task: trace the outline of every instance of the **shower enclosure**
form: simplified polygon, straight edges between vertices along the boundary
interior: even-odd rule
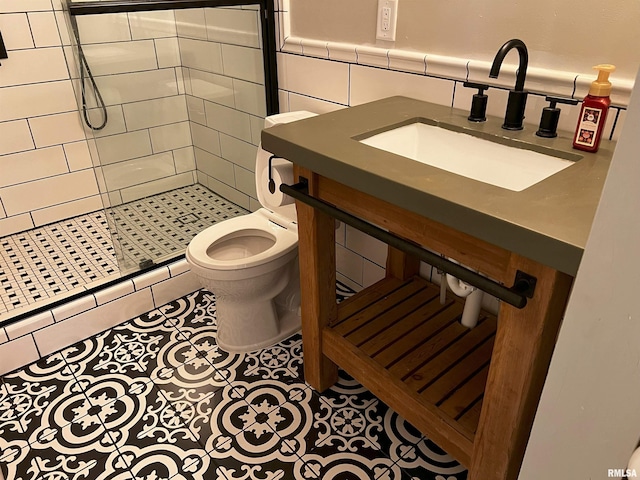
[[[102,1],[70,1],[66,7],[73,46],[66,51],[104,209],[120,272],[126,274],[182,255],[190,239],[211,224],[258,208],[254,177],[254,161],[265,115],[278,112],[275,61],[274,15],[272,2],[200,0],[106,0]]]
[[[67,0],[66,4],[55,1],[47,17],[57,25],[41,33],[42,23],[28,24],[26,13],[15,16],[24,20],[24,38],[55,32],[58,47],[28,50],[32,54],[50,54],[52,74],[25,79],[26,84],[9,87],[17,96],[0,126],[11,134],[15,125],[37,127],[35,144],[29,132],[26,146],[11,143],[8,156],[10,169],[1,182],[0,217],[12,230],[0,237],[0,327],[12,324],[116,282],[125,276],[181,256],[192,237],[211,224],[259,208],[254,179],[255,158],[265,115],[278,112],[273,1],[265,0],[113,0],[83,1]],[[20,56],[14,53],[17,38],[13,32],[14,49],[8,52],[12,61]],[[22,63],[6,64],[2,68],[22,68]],[[80,115],[74,113],[74,91]]]

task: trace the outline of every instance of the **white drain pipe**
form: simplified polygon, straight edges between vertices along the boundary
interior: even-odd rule
[[[447,282],[453,293],[462,298],[466,298],[461,320],[461,324],[466,327],[471,328],[475,327],[478,321],[484,292],[481,290],[468,284],[447,273],[446,278]]]

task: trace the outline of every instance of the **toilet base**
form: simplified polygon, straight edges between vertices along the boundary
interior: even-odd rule
[[[272,346],[301,330],[301,319],[298,311],[293,311],[277,306],[271,301],[241,307],[239,312],[236,304],[234,308],[234,318],[227,318],[234,329],[225,329],[225,319],[218,326],[218,332],[216,342],[221,350],[231,353],[248,353]],[[251,331],[251,338],[237,330],[239,322],[237,320],[239,314],[244,320],[254,318],[258,320]],[[225,309],[223,304],[222,313],[218,304],[218,313],[223,319],[225,315]],[[255,325],[262,325],[262,331],[256,332]],[[263,327],[271,326],[268,330]],[[245,328],[249,328],[245,323]]]

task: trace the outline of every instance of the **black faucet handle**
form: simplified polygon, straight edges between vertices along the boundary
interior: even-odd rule
[[[484,91],[488,89],[489,85],[467,82],[463,82],[464,87],[477,89],[478,93],[473,95],[472,103],[470,113],[467,120],[474,122],[482,122],[486,121],[486,110],[488,98]]]
[[[539,128],[535,135],[546,138],[553,138],[557,136],[557,127],[561,111],[557,106],[558,103],[572,105],[578,105],[579,100],[561,97],[548,96],[544,99],[551,104],[547,107],[543,108]]]
[[[463,86],[467,88],[471,88],[478,89],[478,94],[481,95],[485,92],[484,91],[490,88],[490,86],[486,84],[475,83],[471,82],[465,82],[464,81]]]
[[[558,103],[572,105],[577,105],[579,102],[579,100],[565,97],[546,96],[544,101],[550,102],[550,108],[556,108],[556,104]]]

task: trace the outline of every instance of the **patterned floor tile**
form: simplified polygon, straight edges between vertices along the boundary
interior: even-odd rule
[[[34,460],[31,450],[27,442],[23,440],[17,440],[9,441],[0,434],[0,478],[19,480],[34,480],[38,478],[40,472],[38,467]]]
[[[200,290],[78,344],[25,369],[4,377],[0,386],[0,472],[20,479],[79,478],[124,480],[159,479],[282,480],[332,479],[339,480],[466,480],[466,470],[346,373],[340,370],[338,383],[320,395],[304,382],[301,335],[296,334],[274,346],[246,354],[228,354],[216,345],[215,297]],[[338,298],[346,298],[351,292],[338,286]]]
[[[24,428],[21,424],[21,417],[27,414],[29,405],[33,402],[27,399],[15,398],[9,394],[6,386],[0,382],[0,438],[7,442],[19,442],[14,445],[21,445],[21,441],[28,445],[27,439],[28,435],[24,432]],[[0,450],[0,456],[5,455],[4,450]],[[0,444],[0,449],[2,449],[2,444]]]
[[[172,371],[189,361],[194,359],[201,355],[198,349],[177,329],[165,322],[154,329],[145,329],[138,332],[135,324],[123,324],[121,328],[130,330],[131,335],[139,335],[146,345],[145,354],[137,360],[139,365],[152,380],[170,375]]]
[[[218,430],[219,436],[214,432],[207,440],[205,447],[211,457],[220,465],[223,474],[227,480],[239,479],[293,478],[293,465],[298,459],[296,454],[269,425],[269,421],[277,423],[277,415],[272,409],[272,415],[257,413],[254,408],[245,403],[222,397],[224,398],[216,407],[211,416],[211,422],[212,430]],[[228,392],[234,391],[230,388]]]
[[[75,406],[74,410],[78,415],[83,414],[91,418],[84,422],[102,423],[110,432],[114,432],[114,442],[118,445],[124,444],[121,433],[123,428],[139,422],[147,409],[147,398],[155,386],[146,378],[139,379],[120,374],[111,374],[107,376],[99,376],[83,375],[78,377],[78,382],[83,388],[85,397],[82,404]]]
[[[389,409],[386,414],[384,420],[382,439],[383,445],[382,450],[400,467],[411,477],[430,480],[462,480],[468,478],[466,469],[411,425],[393,410]]]
[[[300,421],[301,418],[311,419],[310,403],[301,397],[305,395],[311,397],[313,393],[302,384],[302,389],[295,385],[265,380],[250,382],[237,382],[222,389],[214,397],[207,399],[198,406],[198,411],[208,413],[209,422],[200,424],[198,432],[205,448],[220,466],[226,478],[231,479],[293,478],[293,467],[295,462],[299,461],[299,454],[304,452],[304,436],[310,422]],[[288,402],[294,398],[298,402]]]
[[[321,454],[311,453],[304,456],[301,462],[296,464],[296,470],[293,478],[307,480],[315,479],[330,480],[358,480],[362,479],[381,480],[408,480],[402,470],[386,457],[380,454],[367,456],[357,453],[345,453]]]
[[[161,307],[160,310],[168,320],[170,320],[176,327],[187,331],[190,329],[201,331],[209,330],[214,333],[217,331],[215,319],[216,317],[215,298],[213,294],[205,290],[199,290],[186,296],[173,301]]]
[[[37,435],[37,441],[32,443],[29,454],[40,471],[40,478],[70,478],[104,478],[104,474],[109,457],[119,455],[110,435],[95,415],[89,414],[61,428],[49,428],[40,430]],[[126,471],[126,465],[120,471]]]
[[[314,450],[323,449],[330,451],[351,452],[369,450],[379,451],[382,447],[381,439],[384,427],[383,420],[389,408],[370,392],[342,370],[339,370],[338,382],[320,395],[320,405],[314,416],[315,423],[321,431],[318,441],[314,446]]]
[[[219,375],[217,370],[207,361],[206,353],[203,357],[198,357],[174,369],[166,374],[155,378],[154,383],[163,393],[169,400],[193,403],[197,403],[208,397],[227,385],[226,380]]]
[[[63,412],[59,409],[61,405],[69,406],[74,404],[76,400],[82,399],[82,392],[70,370],[60,355],[55,354],[12,374],[3,377],[4,391],[3,400],[0,404],[0,429],[4,430],[3,434],[4,438],[11,438],[29,439],[33,433],[43,423],[43,419],[55,414],[57,424],[61,427],[73,421],[77,416],[73,411],[68,409]]]
[[[183,417],[189,418],[191,404],[187,402],[170,402],[157,387],[153,387],[150,391],[138,394],[139,398],[144,396],[144,402],[140,401],[138,405],[115,402],[113,410],[99,414],[104,423],[110,430],[116,444],[119,448],[129,445],[135,445],[141,448],[153,445],[160,446],[173,445],[185,450],[197,449],[201,448],[195,437],[186,424]],[[131,407],[140,409],[144,404],[144,409],[140,417],[136,412],[127,410]],[[118,434],[113,434],[116,430],[113,426],[117,423]],[[202,455],[206,454],[203,449]]]
[[[201,448],[190,449],[180,448],[185,445],[177,445],[168,443],[160,446],[151,444],[143,447],[131,443],[119,448],[119,457],[111,459],[112,463],[107,465],[108,468],[117,468],[124,465],[129,469],[132,480],[167,480],[171,479],[182,480],[198,480],[209,479],[216,480],[222,476],[209,474],[210,470],[215,473],[217,465]]]
[[[155,336],[146,332],[140,333],[131,331],[126,324],[114,328],[78,343],[61,352],[76,376],[81,376],[87,374],[96,376],[100,375],[121,374],[134,378],[145,378],[149,381],[146,367],[149,357],[153,357],[153,350],[158,342],[162,339],[159,335]]]
[[[286,383],[305,383],[300,379],[300,375],[302,368],[302,338],[300,334],[294,334],[294,335],[282,341],[276,345],[258,351],[245,354],[237,368],[235,379],[239,381],[268,380],[275,380]]]

